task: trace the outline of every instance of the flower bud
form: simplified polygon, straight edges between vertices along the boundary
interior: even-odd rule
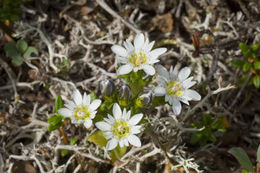
[[[145,93],[140,96],[139,97],[136,101],[136,104],[140,107],[146,106],[151,103],[152,99],[152,93],[150,92],[146,93]]]
[[[107,96],[109,97],[113,94],[115,89],[115,85],[113,81],[109,79],[105,79],[101,81],[100,84],[100,89],[101,93],[103,96]]]
[[[124,84],[120,87],[119,92],[119,98],[122,103],[125,103],[122,105],[125,105],[129,100],[131,96],[131,90],[129,86],[130,85]]]

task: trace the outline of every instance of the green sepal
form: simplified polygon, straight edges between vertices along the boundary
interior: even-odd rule
[[[95,143],[97,145],[102,146],[100,147],[105,147],[107,143],[107,139],[105,137],[104,133],[101,131],[99,130],[90,135],[87,139],[87,141]]]
[[[110,156],[113,164],[116,160],[118,160],[126,153],[127,149],[127,147],[125,146],[121,148],[118,144],[117,147],[114,149],[110,151]]]

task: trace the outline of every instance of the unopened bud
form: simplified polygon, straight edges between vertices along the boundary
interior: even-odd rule
[[[152,93],[150,92],[146,93],[145,93],[140,96],[139,97],[136,101],[136,104],[140,107],[142,107],[148,105],[150,102],[151,104],[152,98]]]
[[[131,94],[131,90],[129,86],[130,85],[124,84],[120,87],[119,92],[120,100],[126,102],[128,102],[130,98]]]
[[[107,96],[109,97],[113,94],[115,89],[115,85],[113,81],[109,79],[105,79],[101,81],[100,84],[100,89],[101,93],[103,96]]]

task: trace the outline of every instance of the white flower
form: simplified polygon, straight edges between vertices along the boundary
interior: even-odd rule
[[[161,54],[165,53],[167,49],[165,48],[158,48],[151,51],[152,48],[154,44],[154,41],[150,42],[149,42],[148,38],[146,39],[145,39],[143,34],[141,33],[138,34],[137,34],[134,40],[134,45],[128,40],[127,39],[124,43],[124,47],[117,45],[112,46],[112,50],[117,56],[118,63],[123,64],[123,65],[119,67],[118,71],[118,75],[122,75],[130,73],[132,70],[135,72],[139,70],[143,70],[149,75],[153,75],[155,74],[155,70],[153,66],[151,65],[159,61],[158,58]]]
[[[79,91],[79,90],[76,89],[73,93],[73,101],[67,101],[67,103],[63,105],[67,108],[62,108],[58,110],[58,114],[59,112],[62,116],[67,117],[71,119],[73,124],[80,124],[84,123],[84,126],[87,128],[91,127],[92,123],[92,120],[95,116],[97,111],[96,110],[100,105],[101,104],[101,100],[98,99],[94,100],[91,104],[91,97],[85,93],[84,94],[82,98],[82,96]]]
[[[188,101],[192,100],[196,100],[197,101],[201,99],[201,96],[194,90],[188,89],[197,83],[194,81],[192,81],[193,77],[189,77],[189,76],[191,72],[190,68],[186,67],[182,68],[178,73],[176,66],[173,70],[172,65],[169,73],[163,66],[159,65],[156,68],[156,69],[159,75],[159,77],[157,77],[158,86],[154,89],[154,92],[156,96],[161,96],[165,95],[165,101],[172,105],[173,111],[176,115],[180,114],[181,110],[181,105],[180,101],[181,101],[186,104],[189,105]]]
[[[139,138],[134,134],[136,134],[140,133],[141,125],[137,125],[138,122],[142,119],[143,115],[142,113],[136,114],[132,117],[130,117],[131,115],[131,111],[127,112],[125,108],[124,109],[122,113],[121,109],[117,103],[116,102],[113,106],[113,116],[112,116],[108,114],[108,118],[104,118],[104,121],[98,122],[95,124],[100,130],[104,131],[104,133],[107,139],[109,139],[108,144],[107,142],[106,149],[109,150],[115,149],[119,142],[120,147],[127,146],[129,146],[129,143],[135,146],[139,147],[141,146],[141,142]]]

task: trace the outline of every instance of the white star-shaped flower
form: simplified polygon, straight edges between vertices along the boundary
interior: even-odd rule
[[[172,65],[169,73],[163,66],[159,65],[155,68],[160,76],[156,78],[158,85],[154,90],[155,95],[158,96],[164,96],[165,94],[165,101],[170,103],[168,104],[172,105],[172,107],[174,114],[178,115],[181,111],[181,105],[180,101],[181,101],[186,104],[189,105],[189,101],[193,100],[197,101],[201,99],[201,96],[194,90],[188,89],[197,83],[194,81],[192,81],[193,77],[189,77],[189,76],[191,72],[190,68],[186,67],[182,68],[178,73],[176,66],[173,70]]]
[[[117,45],[112,46],[112,51],[117,55],[117,59],[118,63],[122,64],[117,71],[118,75],[122,75],[130,73],[132,70],[135,72],[139,70],[144,70],[145,73],[149,75],[153,75],[155,74],[155,70],[153,66],[153,64],[159,61],[158,58],[161,55],[166,52],[167,48],[157,48],[153,50],[151,50],[154,44],[154,41],[150,42],[149,43],[148,37],[146,40],[143,35],[144,34],[140,33],[138,34],[137,34],[134,40],[134,45],[128,40],[127,39],[124,43],[124,47]]]
[[[137,125],[138,122],[142,119],[143,115],[142,113],[136,114],[134,116],[130,117],[131,115],[131,111],[126,112],[125,108],[122,113],[121,109],[117,103],[116,102],[113,106],[113,116],[112,116],[108,114],[108,118],[104,118],[104,121],[98,122],[95,124],[97,128],[104,132],[105,136],[109,140],[106,146],[107,151],[108,150],[113,150],[119,143],[120,147],[127,146],[129,146],[129,143],[137,147],[141,147],[141,142],[139,138],[134,134],[136,134],[140,133],[141,125]]]
[[[92,101],[92,104],[91,101],[91,97],[85,93],[84,94],[82,98],[82,96],[79,91],[79,90],[76,89],[73,93],[73,101],[68,100],[66,104],[64,104],[65,108],[62,108],[58,110],[58,114],[59,112],[62,116],[70,118],[73,124],[81,124],[83,123],[86,128],[87,128],[91,127],[92,123],[92,120],[95,116],[97,111],[96,110],[100,105],[101,104],[101,100],[97,99]]]

